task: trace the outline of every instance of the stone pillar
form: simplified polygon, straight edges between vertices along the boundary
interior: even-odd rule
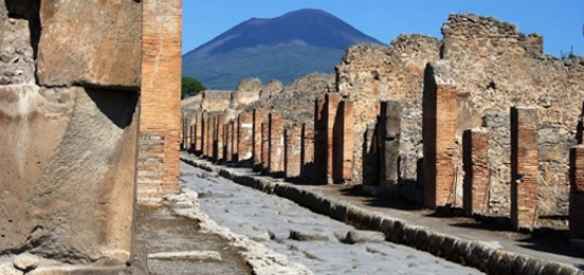
[[[424,179],[424,205],[429,208],[441,207],[453,204],[455,199],[454,193],[456,182],[457,167],[458,161],[457,122],[458,111],[456,87],[446,84],[438,84],[432,81],[426,81],[423,102],[423,115],[424,165],[423,177]]]
[[[571,236],[573,238],[580,239],[584,239],[584,145],[578,145],[571,148],[570,157],[570,186],[571,184],[570,193],[569,218],[569,224]]]
[[[212,142],[210,156],[211,159],[214,160],[216,159],[217,155],[218,135],[217,137],[217,116],[213,116],[211,119],[211,134]]]
[[[285,131],[285,177],[289,179],[295,179],[301,176],[301,171],[301,127],[297,126],[293,126]]]
[[[232,121],[229,122],[225,124],[226,140],[225,160],[229,162],[233,160],[233,134]]]
[[[213,135],[213,117],[209,115],[206,119],[206,141],[207,141],[205,145],[205,155],[206,157],[211,158],[213,153],[214,140]]]
[[[385,186],[389,187],[398,184],[399,178],[400,139],[401,131],[401,106],[399,102],[395,101],[386,101],[381,103],[380,119],[379,123],[380,131],[379,143],[380,161],[380,183]]]
[[[465,174],[464,178],[463,197],[463,207],[467,215],[471,216],[475,214],[486,214],[488,210],[490,178],[489,151],[489,135],[487,129],[476,129],[466,130],[463,135],[463,165]]]
[[[326,159],[327,154],[326,137],[325,108],[325,102],[324,98],[315,100],[314,120],[314,148],[315,152],[314,159],[314,167],[313,171],[315,179],[318,183],[322,183],[326,181]]]
[[[153,156],[162,152],[162,158],[155,173],[159,175],[160,186],[156,187],[146,181],[151,182],[151,179],[138,178],[138,202],[148,202],[152,200],[160,200],[165,194],[179,192],[178,177],[180,173],[179,148],[181,98],[182,23],[182,0],[165,0],[163,1],[143,1],[142,13],[145,19],[142,23],[142,61],[140,127],[140,137],[146,137],[142,141],[148,140],[152,137],[158,137],[160,143],[156,146],[147,142],[139,146],[145,149],[139,151],[138,160],[152,159]],[[109,67],[103,71],[119,72],[118,63],[107,62]],[[114,43],[103,48],[116,48]],[[138,166],[138,174],[143,169]],[[161,28],[162,23],[165,27]]]
[[[263,121],[264,115],[263,111],[254,109],[253,114],[253,138],[252,145],[253,161],[253,165],[256,167],[261,165],[262,159],[262,140],[261,138],[262,134],[261,125]]]
[[[333,128],[333,173],[335,183],[347,183],[352,181],[353,167],[353,129],[354,125],[353,114],[353,103],[350,101],[343,101],[339,103],[335,125]]]
[[[537,109],[529,107],[511,107],[511,217],[513,225],[517,229],[532,229],[537,218],[537,190],[539,170],[539,153],[537,140],[538,122]]]
[[[188,152],[192,152],[194,151],[195,141],[195,133],[196,125],[190,124],[190,122],[189,122],[187,144],[188,144],[186,149]]]
[[[325,107],[324,124],[325,132],[326,156],[325,160],[326,182],[330,184],[334,183],[335,151],[335,144],[341,141],[337,138],[335,143],[335,139],[335,124],[338,128],[340,125],[337,118],[338,116],[339,105],[341,101],[341,96],[337,94],[330,93],[325,95]],[[337,149],[341,146],[337,145]]]
[[[219,114],[221,115],[218,115],[216,124],[218,125],[216,126],[217,132],[216,134],[217,138],[217,151],[215,159],[217,161],[224,161],[224,154],[225,156],[224,147],[225,140],[224,137],[224,131],[225,115],[223,114]]]
[[[268,155],[269,162],[269,166],[268,171],[272,174],[279,174],[284,172],[284,130],[283,126],[284,122],[282,116],[277,113],[270,113],[269,118],[269,157]]]
[[[244,112],[239,115],[238,122],[238,161],[243,161],[252,159],[253,154],[253,146],[252,148],[253,140],[253,114],[248,112]]]
[[[262,136],[262,150],[261,154],[262,164],[261,168],[265,171],[268,171],[269,167],[269,117],[267,121],[261,124]]]
[[[301,173],[303,178],[306,179],[314,180],[314,163],[315,155],[314,150],[315,146],[314,137],[314,128],[307,124],[303,124],[302,129],[302,136],[301,145],[302,149],[301,156],[301,162],[302,168]]]

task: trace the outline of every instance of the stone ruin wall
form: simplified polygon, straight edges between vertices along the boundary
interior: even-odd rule
[[[490,201],[489,205],[491,213],[498,215],[507,215],[509,207],[510,172],[509,163],[509,110],[513,105],[533,106],[538,108],[538,141],[540,157],[540,174],[538,182],[539,189],[537,209],[539,216],[567,216],[568,206],[569,182],[568,175],[570,146],[576,144],[577,128],[582,109],[582,99],[584,95],[584,60],[575,58],[564,60],[560,60],[543,54],[543,38],[535,34],[525,35],[519,32],[515,26],[490,18],[471,15],[455,15],[450,17],[441,30],[444,36],[442,56],[443,77],[452,79],[461,95],[460,107],[463,111],[460,128],[486,127],[490,130],[491,144],[489,150],[491,172]]]
[[[568,170],[568,149],[577,142],[577,129],[582,108],[582,93],[583,65],[581,59],[559,60],[543,54],[543,38],[537,35],[523,35],[512,25],[491,18],[465,14],[451,16],[443,26],[443,40],[419,35],[402,35],[387,47],[372,45],[358,45],[349,49],[337,70],[335,86],[315,84],[320,82],[309,76],[296,82],[314,83],[312,91],[304,85],[285,87],[282,93],[260,92],[259,100],[242,109],[247,113],[257,109],[263,114],[275,111],[283,114],[287,130],[306,123],[314,128],[314,100],[321,99],[328,93],[338,93],[353,105],[353,164],[352,183],[378,184],[380,172],[378,138],[381,101],[392,100],[401,104],[401,128],[399,158],[399,181],[408,198],[421,202],[423,189],[423,142],[422,127],[424,86],[434,79],[449,82],[456,92],[457,112],[456,125],[455,178],[451,204],[456,207],[462,207],[464,170],[462,163],[462,134],[465,129],[484,127],[489,139],[488,158],[490,173],[487,216],[508,216],[510,207],[510,107],[515,106],[537,106],[539,115],[538,142],[540,157],[538,186],[539,200],[537,208],[539,217],[567,216],[569,187]]]
[[[423,75],[426,64],[439,58],[440,41],[434,38],[418,35],[402,35],[392,42],[389,47],[373,45],[359,45],[349,49],[341,64],[337,66],[337,89],[340,94],[354,102],[355,124],[353,128],[354,148],[354,157],[353,180],[354,184],[378,182],[379,169],[376,165],[378,157],[376,143],[373,139],[377,136],[377,122],[380,109],[380,101],[391,100],[398,100],[403,107],[402,116],[402,132],[400,144],[401,179],[405,182],[416,184],[418,176],[418,160],[422,158],[422,97]]]
[[[130,256],[131,250],[135,181],[136,149],[139,110],[142,4],[132,0],[116,1],[67,1],[9,0],[0,2],[0,104],[0,163],[3,173],[0,184],[0,255],[10,258],[13,253],[29,252],[58,264],[76,264],[121,265],[123,269]]]
[[[179,172],[179,154],[181,139],[181,117],[180,108],[181,80],[182,0],[150,0],[143,2],[143,13],[145,19],[142,26],[143,31],[142,92],[140,122],[140,145],[138,167],[138,201],[143,204],[157,204],[165,194],[179,191],[178,180]]]

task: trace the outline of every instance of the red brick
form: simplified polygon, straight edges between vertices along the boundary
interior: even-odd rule
[[[252,143],[253,163],[255,167],[261,165],[262,159],[262,140],[261,138],[262,134],[261,125],[263,121],[264,116],[264,112],[260,110],[254,109],[253,116],[253,139]]]
[[[483,129],[472,129],[464,132],[463,141],[463,164],[465,173],[463,197],[463,206],[467,215],[471,216],[475,214],[487,214],[488,208],[490,177],[490,172],[488,151],[489,147],[489,135],[487,130]]]
[[[457,132],[457,119],[458,115],[457,94],[455,87],[446,85],[437,85],[424,93],[423,121],[424,155],[424,205],[429,208],[443,207],[454,203],[455,195],[456,174],[458,158],[457,152],[458,146],[456,134]]]
[[[225,124],[226,137],[225,156],[225,160],[228,161],[232,161],[233,159],[233,132],[232,123],[231,121]]]
[[[326,168],[326,182],[331,185],[334,181],[335,151],[335,125],[336,123],[339,127],[338,123],[338,113],[339,105],[341,101],[341,96],[338,94],[334,94],[330,93],[325,96],[325,113],[324,120],[326,152],[325,166]],[[337,142],[341,141],[337,139]]]
[[[537,109],[526,107],[511,107],[511,169],[512,173],[511,184],[511,217],[513,225],[517,229],[532,229],[537,218],[536,214],[537,204],[537,190],[539,171],[539,155],[537,139],[537,124],[538,120],[537,113]]]
[[[261,150],[262,150],[261,154],[262,164],[262,168],[266,171],[268,171],[269,167],[269,118],[267,121],[261,124],[262,138],[262,145]]]
[[[338,108],[336,123],[334,127],[333,136],[334,141],[333,144],[334,153],[333,164],[333,172],[335,183],[347,183],[352,181],[353,167],[353,129],[354,125],[353,112],[353,103],[349,101],[341,101]]]
[[[253,113],[244,112],[239,115],[238,122],[238,161],[243,161],[251,159],[253,155],[253,149],[252,145],[253,141]]]
[[[269,122],[269,167],[268,172],[272,174],[279,174],[284,172],[284,130],[283,126],[284,122],[282,116],[277,113],[270,113]]]
[[[300,177],[301,173],[301,127],[294,126],[285,131],[285,174],[286,178],[293,179]]]

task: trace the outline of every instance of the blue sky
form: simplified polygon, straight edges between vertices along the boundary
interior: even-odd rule
[[[393,0],[224,0],[184,0],[184,15],[183,52],[193,49],[243,21],[253,17],[268,18],[279,16],[287,12],[303,8],[316,8],[325,10],[337,16],[367,34],[387,44],[400,33],[420,33],[440,37],[440,27],[450,13],[470,12],[478,14],[491,16],[514,23],[524,33],[536,32],[544,36],[545,52],[559,57],[561,52],[569,52],[572,46],[576,54],[584,55],[584,0],[411,0],[405,1]]]

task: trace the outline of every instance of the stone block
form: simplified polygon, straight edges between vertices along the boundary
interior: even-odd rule
[[[166,1],[158,5],[159,1],[149,1],[144,3],[144,18],[150,18],[142,23],[142,3],[133,0],[113,1],[99,1],[95,0],[83,1],[55,0],[53,1],[41,1],[40,16],[42,24],[42,33],[38,47],[37,76],[40,84],[50,86],[62,86],[74,84],[87,84],[95,86],[136,88],[140,86],[141,73],[140,60],[142,53],[142,36],[144,40],[144,64],[148,64],[142,71],[144,75],[142,93],[149,93],[149,81],[161,86],[160,76],[176,78],[176,82],[180,87],[180,52],[172,49],[180,49],[181,29],[180,1]],[[159,17],[161,11],[156,6],[163,4],[167,5],[171,2],[178,2],[178,7],[171,14]],[[170,70],[173,66],[155,65],[154,58],[160,62],[169,60],[178,66],[179,71]],[[164,45],[164,56],[161,55],[160,47],[156,45]],[[156,71],[156,78],[147,78]],[[153,18],[165,18],[163,22]],[[175,76],[176,71],[179,75]]]
[[[473,129],[465,131],[463,137],[463,165],[465,173],[463,197],[463,206],[467,215],[471,216],[475,214],[487,214],[489,198],[490,175],[489,154],[488,156],[489,144],[489,134],[487,129]]]
[[[511,217],[513,225],[516,229],[532,229],[537,219],[537,203],[539,168],[539,153],[537,140],[538,122],[537,109],[529,107],[511,107],[511,176]]]
[[[401,130],[401,106],[399,102],[395,101],[386,101],[381,103],[380,122],[379,120],[380,132],[379,142],[380,148],[380,180],[382,185],[393,185],[398,183],[399,179],[400,140]]]
[[[268,171],[272,174],[280,174],[284,172],[284,121],[281,114],[277,113],[270,113],[269,118],[269,166]]]
[[[238,161],[243,161],[252,159],[253,153],[253,114],[248,112],[244,112],[239,115],[238,120]]]
[[[285,130],[285,174],[286,178],[290,179],[294,179],[300,177],[301,173],[301,150],[302,152],[301,143],[301,127],[298,126],[294,126],[290,128]]]

